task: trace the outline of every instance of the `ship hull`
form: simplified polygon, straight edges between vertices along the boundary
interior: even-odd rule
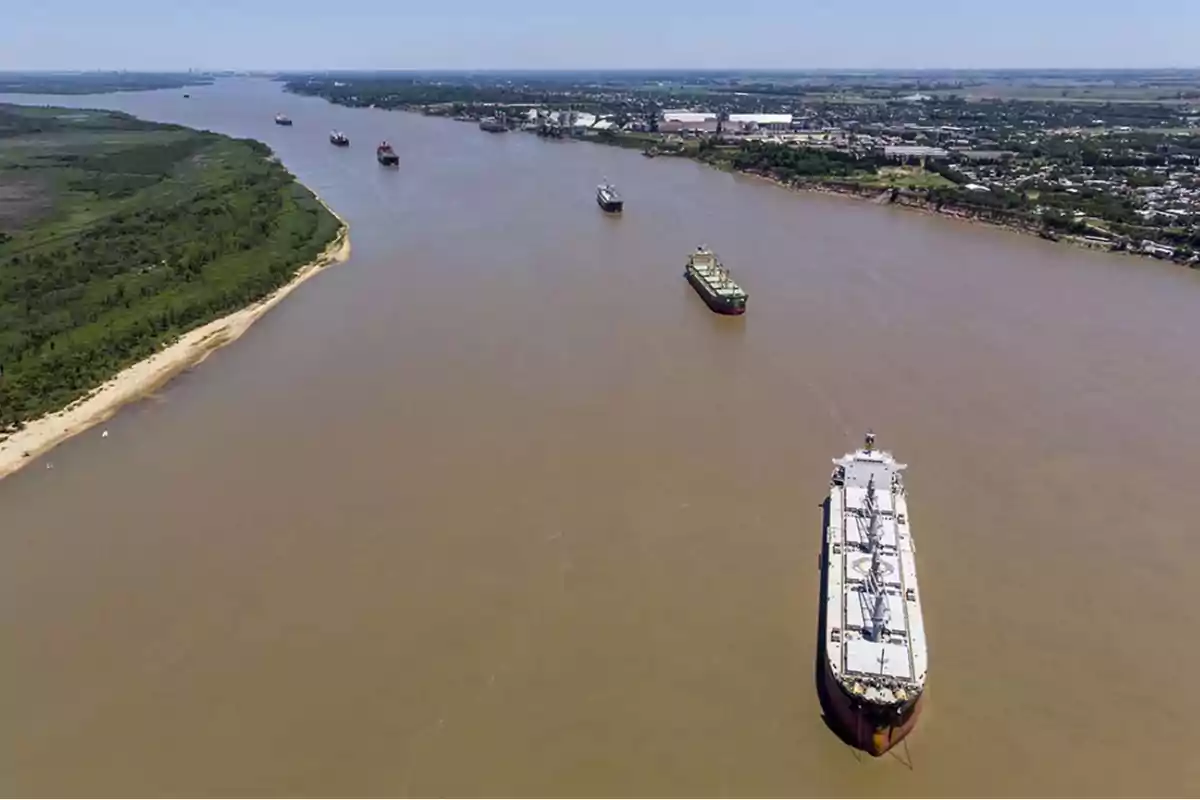
[[[882,756],[906,738],[915,727],[924,703],[924,694],[898,708],[894,707],[882,707],[857,700],[849,695],[836,678],[826,659],[823,674],[823,686],[826,703],[826,710],[839,733],[853,746],[873,756]]]
[[[393,167],[398,165],[399,158],[393,155],[380,155],[376,157],[378,161],[382,166],[389,167]]]
[[[331,144],[338,147],[349,147],[349,139],[343,139],[331,138]]]
[[[606,200],[598,196],[597,199],[597,203],[604,212],[608,213],[621,213],[623,210],[623,200]]]
[[[684,274],[688,281],[712,311],[725,315],[741,315],[745,313],[745,298],[734,300],[717,295],[690,269],[686,269]]]

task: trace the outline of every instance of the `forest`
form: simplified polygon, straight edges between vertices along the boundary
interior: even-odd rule
[[[341,223],[273,158],[266,145],[105,112],[0,106],[0,269],[0,432],[68,404],[188,330],[258,301],[289,280],[300,266],[313,261],[338,232]]]
[[[752,141],[742,144],[730,153],[721,148],[711,148],[711,157],[717,160],[727,161],[734,169],[768,175],[784,181],[808,178],[840,178],[873,174],[887,162],[883,158],[867,155],[860,156],[844,152],[790,147],[785,145],[756,142]],[[707,148],[702,148],[701,157],[705,157]]]

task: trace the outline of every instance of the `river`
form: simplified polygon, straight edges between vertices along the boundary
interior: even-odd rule
[[[832,196],[803,195],[685,161],[588,144],[482,133],[474,125],[289,96],[267,80],[233,79],[187,90],[40,99],[51,104],[100,107],[261,140],[350,223],[353,258],[314,277],[243,337],[158,393],[52,452],[0,484],[0,641],[3,645],[0,788],[5,794],[248,795],[1179,795],[1200,788],[1200,696],[1191,685],[1200,656],[1196,586],[1200,586],[1200,272],[1144,260],[1082,251],[1002,231]],[[855,447],[868,426],[906,464],[931,662],[926,711],[907,745],[878,760],[849,749],[824,725],[813,683],[821,509],[833,458]],[[709,243],[751,293],[745,319],[712,315],[680,275],[688,251]],[[621,219],[599,213],[593,191],[606,176],[627,196]],[[401,170],[379,169],[372,148],[382,138],[397,146]],[[345,150],[327,143],[335,127],[353,140]]]

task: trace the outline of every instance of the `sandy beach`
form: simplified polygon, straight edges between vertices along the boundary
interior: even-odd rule
[[[239,338],[255,322],[277,305],[301,284],[327,267],[348,260],[351,251],[348,224],[326,205],[342,224],[338,235],[314,261],[300,268],[289,282],[258,302],[187,332],[155,354],[125,369],[93,391],[65,408],[28,422],[24,428],[0,442],[0,479],[36,461],[38,457],[64,441],[110,418],[122,407],[159,389],[177,375],[200,362],[211,352]]]

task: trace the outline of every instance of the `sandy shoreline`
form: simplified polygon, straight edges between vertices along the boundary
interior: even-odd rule
[[[157,390],[179,374],[202,361],[209,353],[237,339],[255,322],[278,304],[301,284],[330,265],[347,261],[351,250],[348,224],[318,197],[319,201],[340,221],[341,227],[336,237],[314,261],[299,268],[290,281],[260,301],[189,331],[153,355],[128,367],[81,399],[62,409],[28,422],[24,428],[0,442],[0,479],[30,464],[38,457],[68,439],[112,417],[120,408]]]

